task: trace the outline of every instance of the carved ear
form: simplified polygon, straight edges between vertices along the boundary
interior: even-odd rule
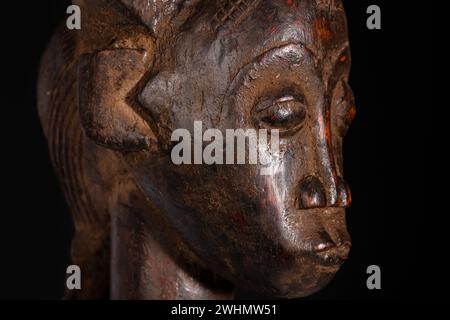
[[[133,93],[151,64],[149,56],[145,50],[127,49],[112,49],[83,55],[79,62],[78,87],[79,109],[82,126],[86,135],[98,144],[118,151],[136,151],[148,148],[156,139],[148,123],[140,116],[134,103]]]

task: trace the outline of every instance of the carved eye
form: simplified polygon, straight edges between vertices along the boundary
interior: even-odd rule
[[[281,133],[300,129],[306,116],[306,107],[303,102],[300,101],[292,96],[285,96],[276,100],[267,100],[259,104],[255,109],[255,113],[254,117],[257,126],[261,128],[274,129],[279,129]]]
[[[356,112],[355,103],[352,90],[348,84],[344,81],[340,81],[334,92],[334,98],[333,96],[335,119],[336,125],[338,132],[341,136],[345,136],[345,135],[349,128],[351,123],[355,116]]]

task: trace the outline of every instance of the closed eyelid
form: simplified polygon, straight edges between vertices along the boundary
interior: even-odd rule
[[[290,102],[297,101],[303,103],[305,98],[301,99],[297,99],[299,98],[291,95],[283,94],[285,95],[281,95],[278,99],[272,99],[264,100],[257,104],[254,109],[254,112],[259,113],[264,111],[274,105],[281,104],[288,102]]]

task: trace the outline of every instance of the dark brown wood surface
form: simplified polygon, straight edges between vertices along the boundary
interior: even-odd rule
[[[39,114],[48,141],[52,159],[74,219],[76,233],[72,248],[72,260],[83,269],[83,291],[68,294],[66,298],[87,299],[231,299],[235,288],[243,288],[268,296],[293,298],[309,295],[323,288],[331,279],[348,255],[350,240],[345,224],[345,209],[351,202],[350,191],[342,176],[342,140],[355,113],[352,92],[347,83],[351,61],[345,15],[340,1],[326,0],[167,1],[127,0],[120,1],[82,0],[74,2],[82,8],[83,22],[80,32],[62,28],[56,32],[42,60],[39,84]],[[281,128],[281,157],[273,165],[273,176],[260,176],[260,165],[173,165],[170,156],[172,131],[178,128],[192,129],[194,121],[202,121],[206,128]],[[288,97],[296,103],[283,109],[296,121],[290,126],[290,118],[279,121],[276,105],[269,119],[257,112],[260,105]]]

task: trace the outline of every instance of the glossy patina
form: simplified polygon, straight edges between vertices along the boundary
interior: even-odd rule
[[[73,261],[82,267],[85,280],[84,290],[73,295],[78,298],[196,299],[233,297],[234,288],[245,289],[266,296],[295,298],[312,294],[327,285],[347,256],[351,243],[345,225],[345,209],[351,202],[350,192],[343,178],[342,165],[343,138],[355,113],[352,93],[347,83],[350,63],[345,14],[340,1],[276,0],[184,1],[138,0],[104,1],[73,1],[82,8],[84,22],[81,31],[62,30],[56,34],[43,59],[39,92],[39,111],[54,163],[73,214],[76,230],[73,248]],[[260,175],[262,165],[175,165],[171,160],[171,133],[178,128],[193,130],[194,121],[202,121],[204,129],[280,129],[280,151],[272,155],[267,144],[270,175]]]

